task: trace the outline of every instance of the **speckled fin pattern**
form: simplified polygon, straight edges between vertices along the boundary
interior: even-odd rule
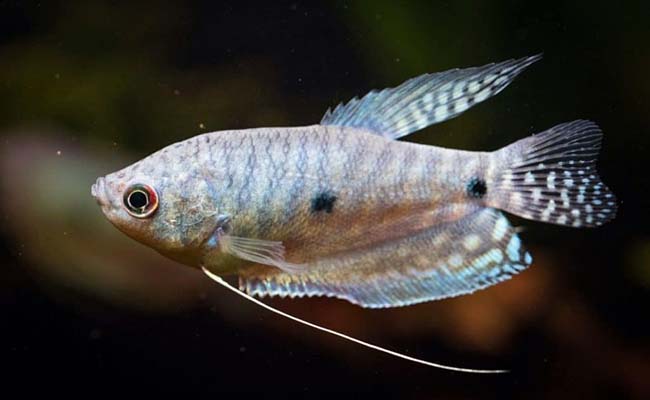
[[[574,227],[592,227],[601,225],[615,217],[617,206],[616,197],[601,180],[596,170],[596,160],[601,146],[602,132],[595,123],[585,120],[579,120],[561,124],[541,133],[514,143],[494,155],[506,165],[488,186],[489,204],[528,219]]]
[[[442,72],[422,75],[408,80],[399,86],[379,91],[372,91],[360,99],[355,98],[345,104],[339,104],[334,110],[328,109],[320,124],[364,128],[391,139],[397,139],[436,123],[451,119],[479,103],[497,94],[510,84],[516,76],[528,66],[541,58],[541,54],[529,57],[464,69],[455,69]]]
[[[437,225],[410,237],[391,241],[370,249],[316,262],[309,266],[309,272],[292,274],[268,267],[252,267],[240,274],[240,289],[252,295],[292,297],[323,296],[341,298],[364,307],[374,308],[395,307],[470,293],[508,279],[513,275],[524,269],[532,262],[531,257],[523,248],[520,238],[502,213],[494,209],[483,208],[455,222]]]

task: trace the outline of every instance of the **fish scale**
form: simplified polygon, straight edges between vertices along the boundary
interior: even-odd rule
[[[206,133],[170,146],[122,170],[99,180],[92,190],[110,221],[130,236],[181,262],[222,274],[239,274],[241,288],[252,294],[298,297],[315,295],[337,297],[365,307],[395,307],[468,293],[498,283],[525,269],[533,261],[502,211],[533,220],[574,227],[598,226],[614,218],[617,204],[612,192],[599,180],[594,163],[600,148],[602,134],[594,122],[578,121],[559,125],[537,135],[516,142],[494,152],[472,152],[397,141],[401,137],[435,123],[455,117],[502,91],[526,68],[541,57],[533,56],[484,66],[422,75],[393,88],[371,92],[327,111],[319,125],[235,130]],[[159,201],[153,211],[137,216],[138,210],[124,209],[132,187],[146,187]]]
[[[360,133],[358,138],[346,131],[339,133],[333,130],[335,138],[330,139],[331,131],[325,127],[316,126],[306,134],[289,131],[280,135],[297,136],[294,147],[289,154],[289,160],[279,160],[283,164],[292,164],[291,159],[297,160],[294,174],[284,185],[292,189],[271,194],[267,190],[250,192],[250,205],[229,198],[228,193],[223,194],[222,205],[227,208],[232,204],[232,213],[239,218],[246,219],[248,209],[252,209],[251,215],[259,215],[251,205],[261,206],[268,202],[275,213],[264,213],[269,220],[289,215],[294,216],[285,225],[289,227],[304,226],[312,217],[307,200],[324,185],[341,194],[336,214],[303,232],[302,237],[292,238],[283,235],[282,229],[277,230],[273,239],[286,240],[288,247],[294,241],[328,243],[328,237],[343,242],[351,239],[340,232],[346,220],[353,216],[364,219],[381,217],[384,208],[394,213],[397,208],[403,213],[419,208],[432,207],[433,190],[435,186],[429,179],[421,184],[413,184],[411,176],[420,176],[428,156],[413,156],[432,151],[429,147],[406,143],[402,145],[418,150],[402,152],[391,149],[390,142],[367,133]],[[347,177],[359,184],[345,186],[345,190],[339,190],[344,186],[322,180],[309,178],[317,173],[322,158],[342,158],[341,149],[345,149],[348,158],[355,161]],[[377,171],[377,162],[383,158],[385,162],[389,159],[401,168],[385,170],[369,181],[363,171]],[[261,149],[270,132],[258,130],[234,133],[255,136],[256,149]],[[309,147],[327,150],[318,143],[343,140],[344,145],[327,153],[307,151]],[[271,162],[256,161],[256,178],[250,178],[250,183],[263,176],[267,170],[272,177]],[[410,200],[400,195],[408,185],[414,186],[420,192],[418,196],[408,193]],[[327,169],[335,176],[343,172],[344,165],[330,164]],[[278,146],[270,146],[270,152],[281,158],[283,154]],[[268,226],[268,221],[249,219],[253,225]],[[239,225],[236,229],[251,231],[250,227]],[[210,167],[216,169],[222,168],[217,162]],[[291,201],[285,202],[288,191]],[[246,163],[245,172],[251,167]],[[249,160],[261,158],[249,156]],[[376,207],[381,202],[385,207]],[[378,143],[369,145],[379,139]]]
[[[541,57],[533,56],[474,68],[458,69],[415,77],[394,88],[374,91],[327,111],[319,125],[287,128],[264,128],[208,133],[171,145],[122,170],[98,179],[91,191],[107,217],[119,230],[175,260],[201,269],[214,281],[271,311],[311,327],[413,362],[454,371],[482,373],[505,371],[457,368],[406,356],[291,316],[250,296],[292,297],[319,296],[336,297],[367,308],[396,307],[471,293],[506,280],[526,269],[533,261],[518,235],[501,210],[533,220],[574,227],[596,227],[614,218],[617,205],[615,197],[597,175],[595,164],[603,134],[593,122],[580,120],[560,125],[492,152],[472,152],[401,142],[394,140],[425,127],[455,117],[503,90],[518,74]],[[239,291],[218,275],[238,274]]]

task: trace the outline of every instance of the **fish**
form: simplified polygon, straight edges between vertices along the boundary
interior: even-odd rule
[[[90,190],[108,220],[125,234],[176,261],[203,270],[210,278],[259,304],[283,314],[253,297],[275,296],[292,298],[320,296],[342,299],[365,308],[399,307],[472,293],[504,281],[525,270],[533,260],[505,213],[536,221],[577,228],[600,226],[616,216],[617,198],[600,179],[595,165],[602,141],[602,132],[595,122],[580,120],[564,123],[491,152],[457,150],[397,140],[421,129],[453,118],[504,90],[519,74],[542,57],[537,55],[480,66],[421,75],[392,88],[372,92],[327,110],[319,124],[297,127],[273,127],[210,132],[170,145],[121,170],[97,179]],[[468,372],[496,372],[446,366],[415,359],[424,364]],[[238,276],[238,289],[220,277],[229,275]],[[370,347],[375,346],[338,333],[334,333]]]

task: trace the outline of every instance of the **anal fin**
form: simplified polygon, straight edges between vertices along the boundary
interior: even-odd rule
[[[503,214],[495,209],[485,208],[456,221],[437,225],[406,238],[382,243],[373,247],[307,264],[301,272],[288,273],[275,269],[251,267],[240,274],[240,288],[252,295],[289,297],[322,296],[341,298],[364,307],[374,308],[395,307],[470,293],[505,280],[527,267],[532,261],[530,255],[524,251],[518,236]]]

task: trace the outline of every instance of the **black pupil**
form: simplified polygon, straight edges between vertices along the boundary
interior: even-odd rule
[[[135,192],[131,193],[128,199],[129,201],[129,205],[134,209],[142,209],[148,205],[148,197],[144,192],[140,191],[133,191]]]

